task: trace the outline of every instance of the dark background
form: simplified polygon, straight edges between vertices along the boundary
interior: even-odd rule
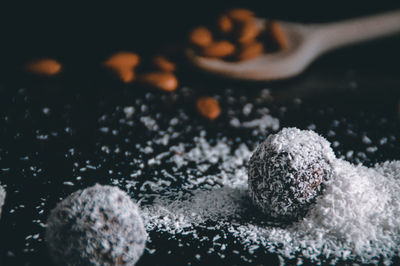
[[[19,64],[29,59],[44,56],[56,57],[68,66],[73,67],[77,65],[91,65],[97,63],[110,53],[121,49],[143,51],[153,50],[168,40],[176,40],[184,38],[188,30],[194,26],[211,20],[218,14],[230,7],[247,7],[255,11],[260,16],[287,20],[307,22],[325,22],[371,14],[396,8],[400,8],[400,3],[396,1],[304,1],[300,3],[294,1],[157,1],[132,1],[125,3],[114,2],[100,3],[90,3],[83,1],[79,3],[35,3],[18,3],[11,6],[3,6],[0,11],[1,17],[1,64],[6,70]],[[369,51],[368,55],[385,55],[388,49],[382,49],[376,52]],[[382,47],[399,47],[399,42]],[[365,54],[357,55],[357,59],[365,59]]]
[[[98,118],[104,113],[110,116],[109,125],[118,124],[122,106],[134,105],[138,111],[143,103],[149,104],[152,114],[160,113],[164,123],[179,112],[189,113],[190,120],[179,126],[183,129],[193,126],[192,132],[185,135],[183,141],[188,142],[199,132],[198,127],[216,135],[221,134],[245,142],[250,146],[260,141],[261,136],[250,136],[249,132],[235,131],[226,126],[229,122],[228,110],[239,114],[244,103],[253,101],[263,88],[269,88],[274,99],[271,109],[272,115],[280,119],[282,127],[295,126],[304,129],[314,124],[318,133],[327,136],[329,131],[334,130],[336,135],[327,139],[342,143],[335,150],[338,157],[350,150],[365,151],[366,144],[361,141],[362,135],[368,135],[376,145],[382,137],[389,137],[388,144],[379,147],[378,152],[367,157],[346,158],[353,162],[370,166],[377,162],[400,158],[398,151],[400,135],[398,116],[400,93],[400,35],[334,51],[318,59],[303,74],[291,80],[271,83],[259,83],[231,82],[206,76],[192,69],[182,60],[178,74],[180,85],[176,93],[172,94],[121,84],[104,75],[99,69],[101,62],[111,53],[121,50],[139,51],[140,55],[153,52],[169,42],[184,40],[188,30],[196,25],[210,22],[218,14],[230,7],[249,7],[260,16],[310,23],[336,21],[400,8],[399,1],[361,1],[309,2],[231,1],[142,2],[132,1],[127,4],[112,2],[105,4],[83,2],[74,4],[14,3],[0,8],[0,179],[7,187],[7,197],[0,223],[0,265],[41,265],[50,261],[44,243],[25,239],[28,235],[40,233],[42,239],[44,229],[32,223],[32,219],[45,220],[49,211],[60,199],[79,188],[85,188],[97,182],[108,183],[108,179],[98,180],[99,175],[109,177],[106,166],[88,175],[74,187],[64,187],[61,182],[68,181],[81,174],[70,167],[73,162],[90,158],[128,176],[133,170],[122,166],[121,158],[103,156],[96,147],[106,144],[123,146],[123,135],[138,143],[146,143],[148,132],[139,127],[139,137],[131,138],[131,129],[121,128],[121,138],[105,137],[98,133]],[[187,264],[197,251],[189,247],[182,250],[162,236],[154,243],[159,253],[152,255],[146,254],[141,261],[142,265],[169,264]],[[54,57],[62,63],[65,71],[58,77],[46,78],[34,78],[19,71],[21,64],[35,58]],[[201,94],[217,96],[223,108],[221,118],[213,124],[199,117],[193,107],[194,100]],[[230,252],[229,260],[221,261],[219,257],[205,258],[200,264],[243,264]],[[59,135],[47,141],[37,140],[36,134],[55,130]],[[228,88],[234,88],[232,95],[236,100],[232,105],[226,102]],[[36,214],[40,196],[46,198],[42,214]],[[54,113],[49,118],[42,115],[42,107],[50,107]],[[261,253],[255,261],[260,264],[265,263],[268,254]],[[36,177],[30,171],[32,165],[44,171]],[[69,147],[75,147],[78,155],[67,157]],[[299,97],[305,101],[298,107],[293,100]],[[191,88],[191,94],[186,97],[183,86]],[[30,242],[33,251],[22,251]],[[339,128],[332,127],[332,121],[340,121]],[[288,114],[280,114],[282,107],[288,108]],[[29,161],[20,161],[27,153],[30,157]],[[72,128],[72,132],[65,132],[66,127]],[[17,213],[11,214],[10,209],[17,209]],[[174,256],[166,252],[170,247]],[[27,206],[18,210],[20,204]],[[154,169],[149,168],[149,177]]]
[[[106,87],[110,80],[100,65],[113,52],[124,50],[139,52],[141,56],[157,52],[161,48],[170,43],[184,43],[189,30],[198,24],[212,23],[218,14],[229,8],[242,7],[253,9],[257,16],[309,23],[324,23],[378,13],[400,8],[400,1],[310,1],[298,3],[293,1],[157,1],[130,1],[132,2],[92,3],[88,2],[74,3],[20,3],[4,5],[0,9],[1,46],[0,53],[0,78],[2,82],[16,87],[20,86],[47,85],[51,81],[50,86],[78,86],[82,90],[93,89],[98,91],[98,87]],[[324,55],[311,64],[310,68],[299,76],[291,80],[266,84],[271,88],[286,89],[282,93],[284,98],[306,94],[357,91],[358,102],[361,98],[365,101],[381,104],[380,102],[399,98],[400,76],[400,35],[390,37],[337,50]],[[63,63],[63,73],[58,77],[50,79],[36,79],[26,75],[21,70],[21,66],[30,60],[43,57],[52,57]],[[227,80],[211,79],[190,68],[183,58],[178,76],[180,81],[187,80],[207,88],[226,86],[241,87],[265,87],[264,83],[251,83],[231,82]]]

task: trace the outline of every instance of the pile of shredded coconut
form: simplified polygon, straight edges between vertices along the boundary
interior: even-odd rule
[[[350,260],[366,263],[390,262],[391,257],[400,255],[400,161],[382,163],[370,168],[359,165],[353,165],[341,159],[332,159],[334,177],[326,184],[326,188],[322,196],[318,197],[316,203],[303,220],[284,228],[272,225],[259,219],[253,210],[248,196],[246,164],[251,155],[250,149],[243,143],[233,150],[227,143],[221,140],[214,144],[208,143],[204,131],[195,140],[194,148],[186,149],[183,143],[170,147],[175,154],[172,158],[176,172],[182,166],[193,162],[197,164],[200,171],[206,171],[211,165],[218,165],[218,175],[207,175],[192,181],[213,184],[194,189],[189,186],[179,191],[155,196],[154,202],[142,205],[142,214],[148,231],[162,232],[174,235],[189,235],[194,238],[199,238],[195,228],[213,221],[213,228],[219,228],[238,240],[250,254],[260,249],[278,254],[283,259],[309,259],[316,262]],[[219,239],[212,239],[214,246],[221,246]]]

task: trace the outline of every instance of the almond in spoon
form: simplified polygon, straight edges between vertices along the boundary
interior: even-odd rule
[[[238,31],[237,35],[238,39],[237,41],[242,44],[253,42],[260,32],[260,29],[254,19],[249,19],[238,24]]]
[[[256,57],[260,55],[264,52],[264,47],[263,43],[259,42],[254,42],[243,46],[238,52],[235,56],[236,59],[240,61],[248,60]]]
[[[227,11],[227,15],[234,20],[239,21],[243,21],[248,20],[254,18],[254,13],[251,11],[247,9],[241,8],[235,8]]]
[[[207,46],[211,44],[213,40],[211,31],[205,27],[201,26],[192,30],[189,35],[189,41],[190,43],[199,47],[203,47]]]
[[[227,41],[217,41],[206,47],[202,50],[202,55],[206,57],[220,58],[229,56],[233,54],[235,50],[235,46],[231,43]]]
[[[276,21],[272,21],[270,24],[269,31],[270,29],[270,33],[273,39],[277,44],[279,48],[280,49],[285,50],[289,48],[289,41],[287,36],[284,30],[281,25],[277,22]]]
[[[228,16],[223,14],[218,18],[217,25],[219,32],[226,35],[232,32],[234,26],[232,20]]]

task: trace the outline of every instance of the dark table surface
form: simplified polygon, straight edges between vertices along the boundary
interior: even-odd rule
[[[145,115],[155,116],[161,127],[166,126],[171,118],[183,113],[191,119],[183,120],[176,128],[181,134],[177,142],[191,143],[200,130],[207,130],[209,139],[218,139],[224,136],[235,142],[243,142],[252,147],[266,136],[251,136],[251,130],[229,128],[230,112],[240,116],[244,104],[253,103],[255,108],[268,107],[274,117],[279,118],[281,127],[294,126],[302,129],[311,128],[331,140],[341,143],[334,150],[338,157],[354,150],[354,156],[345,159],[370,166],[377,162],[400,159],[399,147],[400,129],[399,120],[400,82],[400,35],[332,52],[319,59],[302,75],[291,80],[271,83],[256,83],[234,82],[207,76],[196,71],[182,61],[178,73],[180,85],[176,92],[168,93],[143,87],[120,84],[98,67],[99,61],[113,51],[134,47],[145,53],[151,51],[166,28],[155,26],[168,16],[159,10],[152,13],[149,7],[144,11],[154,15],[148,27],[156,32],[150,36],[151,47],[145,48],[145,30],[138,31],[142,39],[135,46],[133,37],[122,37],[113,41],[106,39],[115,37],[130,29],[125,24],[115,32],[107,27],[102,34],[100,26],[93,26],[93,38],[84,37],[81,47],[76,39],[70,47],[64,42],[65,38],[84,36],[85,30],[78,30],[77,35],[56,33],[54,45],[50,45],[48,34],[54,30],[53,25],[39,31],[37,36],[47,36],[42,40],[35,40],[34,34],[27,31],[43,22],[26,26],[16,42],[32,41],[32,45],[17,43],[2,51],[4,60],[1,65],[0,86],[0,181],[6,186],[7,196],[0,225],[0,265],[46,265],[49,259],[43,239],[47,214],[59,200],[74,191],[98,183],[109,184],[112,179],[126,179],[138,167],[128,165],[126,161],[136,158],[146,163],[149,156],[136,151],[128,159],[116,154],[106,154],[100,150],[102,146],[131,151],[136,144],[143,144],[157,137],[157,133],[150,133],[139,122],[130,127],[119,124],[123,106],[133,106],[139,111],[144,104],[148,107],[135,115],[134,121]],[[139,265],[185,265],[190,262],[204,264],[247,264],[233,250],[241,246],[227,248],[225,258],[206,253],[208,243],[198,243],[189,237],[183,238],[192,248],[178,246],[176,241],[168,241],[168,236],[149,232],[153,240],[150,247],[157,250],[152,255],[146,251]],[[327,21],[396,8],[392,3],[384,3],[379,6],[367,6],[363,9],[350,11],[337,8],[325,16],[305,9],[302,16],[292,10],[286,14],[282,6],[276,5],[263,14],[303,21]],[[15,69],[18,64],[28,59],[45,55],[57,57],[66,67],[66,71],[59,77],[44,79],[24,75]],[[215,96],[221,103],[222,115],[216,121],[211,122],[199,116],[193,106],[195,99],[202,95]],[[190,19],[191,7],[173,14],[179,17],[167,22],[168,27],[179,25],[166,40],[179,39],[185,30],[202,20],[199,14]],[[279,263],[275,255],[261,251],[253,255],[253,264]],[[157,167],[146,167],[138,186],[129,191],[130,195],[137,195],[136,191],[145,178],[168,164]],[[255,102],[263,89],[269,89],[273,99],[259,104]],[[366,134],[379,149],[373,153],[366,152],[368,145],[361,140]],[[88,163],[99,166],[94,170],[82,172],[73,163]],[[105,135],[98,130],[104,126],[117,129],[118,135]],[[130,19],[121,18],[118,22],[110,22],[110,27],[114,28]],[[74,31],[83,20],[79,18],[70,28]],[[194,254],[202,254],[200,262],[194,259]],[[226,7],[222,4],[218,4],[215,13]],[[380,146],[379,140],[386,137],[388,141]],[[65,181],[73,181],[74,186],[64,185]],[[65,26],[62,19],[54,27]],[[93,16],[94,22],[103,20]],[[118,19],[114,13],[109,19]],[[234,102],[226,101],[232,95]],[[200,7],[200,11],[206,12],[206,8]],[[101,43],[95,49],[95,42]],[[77,182],[76,176],[83,177]],[[85,28],[91,23],[84,23]]]

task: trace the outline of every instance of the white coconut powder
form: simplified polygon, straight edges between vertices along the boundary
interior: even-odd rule
[[[251,253],[258,249],[265,249],[288,259],[297,258],[301,255],[316,262],[326,259],[332,262],[349,259],[361,262],[377,263],[381,261],[389,263],[391,257],[400,255],[400,161],[383,163],[371,168],[356,166],[339,159],[333,159],[334,177],[327,185],[323,195],[318,198],[316,203],[304,219],[285,228],[275,226],[253,218],[250,209],[252,208],[247,190],[247,175],[246,164],[251,154],[250,150],[244,143],[234,150],[222,140],[213,145],[207,141],[203,132],[195,140],[195,147],[185,151],[185,144],[180,144],[169,148],[176,153],[172,159],[177,169],[191,162],[198,164],[200,170],[205,170],[212,165],[218,165],[219,175],[207,175],[190,181],[189,184],[209,182],[212,186],[208,189],[191,190],[190,186],[184,187],[182,191],[156,196],[153,202],[142,206],[143,217],[148,231],[158,231],[173,234],[190,235],[197,239],[196,227],[210,221],[217,224],[214,228],[228,228],[227,233],[239,240],[246,249]],[[219,239],[213,239],[214,246],[221,246]]]

